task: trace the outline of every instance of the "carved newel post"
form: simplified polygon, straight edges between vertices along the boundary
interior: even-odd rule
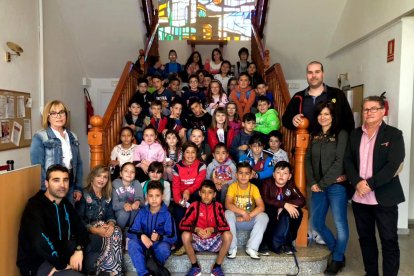
[[[103,119],[99,116],[95,115],[90,118],[90,123],[92,127],[88,133],[88,143],[90,147],[90,167],[91,169],[98,165],[103,164],[104,160],[103,151],[103,127],[102,129],[103,123]]]
[[[295,158],[295,170],[294,177],[295,183],[303,195],[307,200],[306,187],[305,157],[309,142],[309,134],[307,129],[309,125],[309,120],[303,116],[302,122],[297,128],[296,135]],[[301,225],[298,231],[298,235],[296,241],[296,245],[302,247],[307,247],[308,218],[308,212],[307,208],[303,208],[303,217]]]

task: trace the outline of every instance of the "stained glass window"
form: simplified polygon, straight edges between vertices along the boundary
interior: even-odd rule
[[[166,40],[206,39],[244,40],[250,40],[251,34],[251,12],[254,8],[254,0],[158,0],[159,6],[159,40]]]

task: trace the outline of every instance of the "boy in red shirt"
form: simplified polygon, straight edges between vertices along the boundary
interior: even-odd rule
[[[224,275],[221,268],[225,256],[229,249],[232,240],[232,236],[229,225],[226,221],[222,204],[214,200],[216,196],[216,189],[214,183],[210,180],[203,180],[199,193],[201,200],[192,203],[188,208],[184,217],[181,221],[179,226],[182,231],[182,241],[192,266],[187,275],[201,275],[201,269],[197,261],[195,251],[202,252],[202,251],[213,252],[219,252],[211,271],[211,275]]]

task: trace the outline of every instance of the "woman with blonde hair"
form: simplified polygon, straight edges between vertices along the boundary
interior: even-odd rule
[[[43,111],[42,123],[43,129],[36,132],[32,139],[30,151],[31,164],[41,164],[41,181],[40,186],[42,190],[46,190],[45,181],[46,171],[50,165],[57,164],[63,165],[69,169],[70,175],[69,191],[66,197],[73,203],[80,200],[82,196],[82,180],[83,176],[82,165],[82,161],[79,149],[79,141],[76,135],[67,128],[68,122],[68,110],[64,103],[58,100],[54,100],[47,103]]]
[[[99,274],[101,272],[108,272],[112,275],[120,275],[122,270],[122,231],[116,224],[115,216],[112,205],[112,185],[110,179],[109,168],[103,165],[98,165],[92,169],[87,177],[86,186],[83,191],[83,196],[79,202],[77,202],[76,207],[77,212],[89,233],[90,242],[85,251],[85,260],[86,272]]]

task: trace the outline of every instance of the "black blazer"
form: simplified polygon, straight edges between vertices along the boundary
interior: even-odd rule
[[[402,132],[398,129],[388,125],[383,122],[379,128],[374,148],[373,163],[373,176],[367,180],[370,187],[375,193],[378,203],[384,206],[393,206],[405,201],[403,190],[398,175],[402,167],[405,155],[404,142]],[[360,127],[352,131],[349,137],[349,141],[347,150],[345,154],[344,164],[347,175],[352,185],[355,187],[359,181],[364,180],[359,176],[360,160],[359,152],[362,133],[362,128]]]

